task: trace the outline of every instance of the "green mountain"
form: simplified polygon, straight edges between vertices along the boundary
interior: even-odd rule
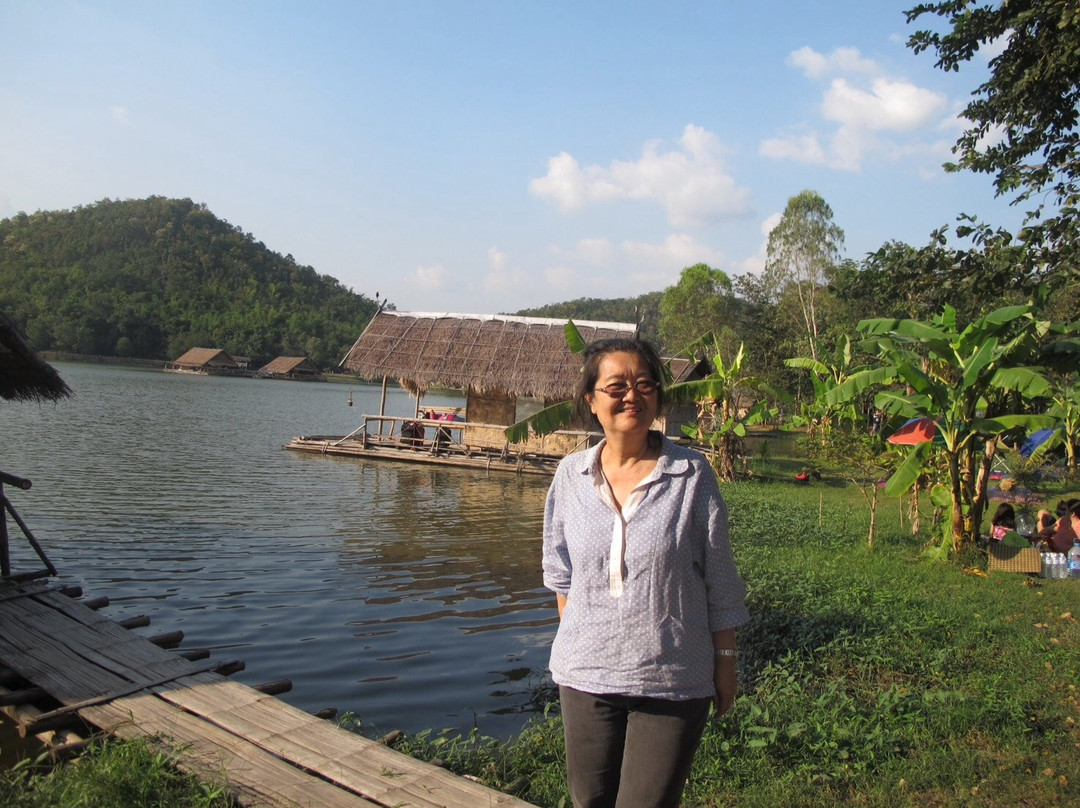
[[[664,292],[650,292],[634,298],[600,299],[584,298],[527,309],[514,312],[519,316],[525,316],[609,322],[640,323],[640,336],[654,341],[657,339],[661,300]]]
[[[0,309],[14,319],[37,349],[107,356],[174,359],[192,347],[222,348],[232,355],[250,357],[255,368],[279,355],[307,356],[321,368],[333,370],[377,310],[377,302],[345,288],[340,282],[268,249],[265,245],[189,199],[150,198],[141,200],[104,201],[70,210],[21,214],[0,221]]]

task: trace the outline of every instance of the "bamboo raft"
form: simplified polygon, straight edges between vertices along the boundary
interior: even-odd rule
[[[89,602],[77,602],[54,583],[0,581],[0,704],[8,715],[18,718],[20,735],[49,735],[77,723],[124,739],[144,738],[176,755],[180,768],[214,782],[224,777],[241,805],[274,808],[390,808],[476,808],[482,806],[529,808],[527,803],[402,754],[381,743],[338,728],[333,723],[290,706],[265,691],[227,680],[222,670],[242,670],[242,663],[202,664],[160,647],[180,642],[175,636],[153,642],[98,614]],[[146,619],[126,622],[145,626]]]
[[[531,438],[529,443],[518,446],[510,445],[504,438],[505,426],[466,422],[368,415],[358,429],[345,436],[321,435],[295,437],[285,444],[285,449],[315,454],[345,457],[357,457],[485,470],[508,471],[520,474],[539,474],[551,476],[564,455],[589,445],[599,437],[590,433],[565,430],[540,438]],[[403,436],[404,427],[411,422],[437,435],[442,431],[441,438],[416,440]]]

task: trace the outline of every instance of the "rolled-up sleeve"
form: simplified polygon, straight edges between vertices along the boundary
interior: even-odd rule
[[[709,631],[715,632],[740,626],[749,620],[749,613],[745,605],[746,587],[736,569],[730,545],[727,507],[714,480],[709,480],[715,492],[707,498],[709,504],[708,533],[705,555],[706,562],[705,569]]]
[[[572,567],[565,530],[564,509],[559,506],[560,497],[565,494],[566,484],[566,468],[560,465],[546,498],[543,543],[543,580],[545,587],[564,597],[568,595],[570,587]]]

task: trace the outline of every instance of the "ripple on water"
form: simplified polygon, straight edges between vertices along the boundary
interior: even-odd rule
[[[77,396],[55,405],[8,405],[0,425],[0,469],[34,480],[32,490],[11,492],[11,498],[66,579],[81,584],[88,595],[109,595],[111,618],[148,614],[153,620],[145,635],[182,628],[186,647],[211,647],[217,657],[241,651],[248,668],[236,677],[251,684],[288,676],[295,685],[285,700],[310,711],[330,706],[359,714],[368,725],[409,730],[453,726],[504,736],[517,731],[528,717],[530,689],[543,681],[555,620],[552,598],[541,586],[539,547],[546,479],[299,455],[281,447],[297,434],[344,434],[356,428],[360,414],[379,410],[379,388],[188,377],[165,373],[59,363],[55,365]],[[387,412],[410,415],[413,401],[400,391],[389,391]],[[461,404],[459,399],[435,397],[429,403]]]

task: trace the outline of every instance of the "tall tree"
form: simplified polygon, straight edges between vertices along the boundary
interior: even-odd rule
[[[769,234],[765,274],[776,300],[780,300],[786,294],[794,294],[806,331],[811,357],[816,360],[818,356],[817,348],[820,329],[819,299],[831,271],[839,261],[845,233],[833,220],[833,210],[816,191],[806,190],[789,199],[779,224]]]
[[[719,333],[726,325],[730,328],[734,302],[731,279],[722,271],[699,262],[682,270],[679,281],[676,285],[666,289],[660,303],[659,333],[662,344],[670,351],[680,351],[703,335],[710,332]]]
[[[1013,195],[1013,203],[1033,202],[1022,237],[1027,243],[1040,249],[1044,263],[1075,280],[1078,237],[1077,207],[1080,202],[1080,60],[1076,51],[1080,35],[1080,3],[1075,0],[1013,0],[993,4],[978,0],[949,0],[921,4],[905,13],[909,24],[929,14],[946,19],[950,30],[942,32],[925,28],[911,35],[908,45],[917,53],[929,50],[938,55],[936,66],[945,71],[957,71],[983,47],[1005,45],[989,62],[990,76],[978,86],[959,118],[970,123],[954,146],[957,162],[945,165],[950,170],[966,169],[993,176],[997,195]]]

